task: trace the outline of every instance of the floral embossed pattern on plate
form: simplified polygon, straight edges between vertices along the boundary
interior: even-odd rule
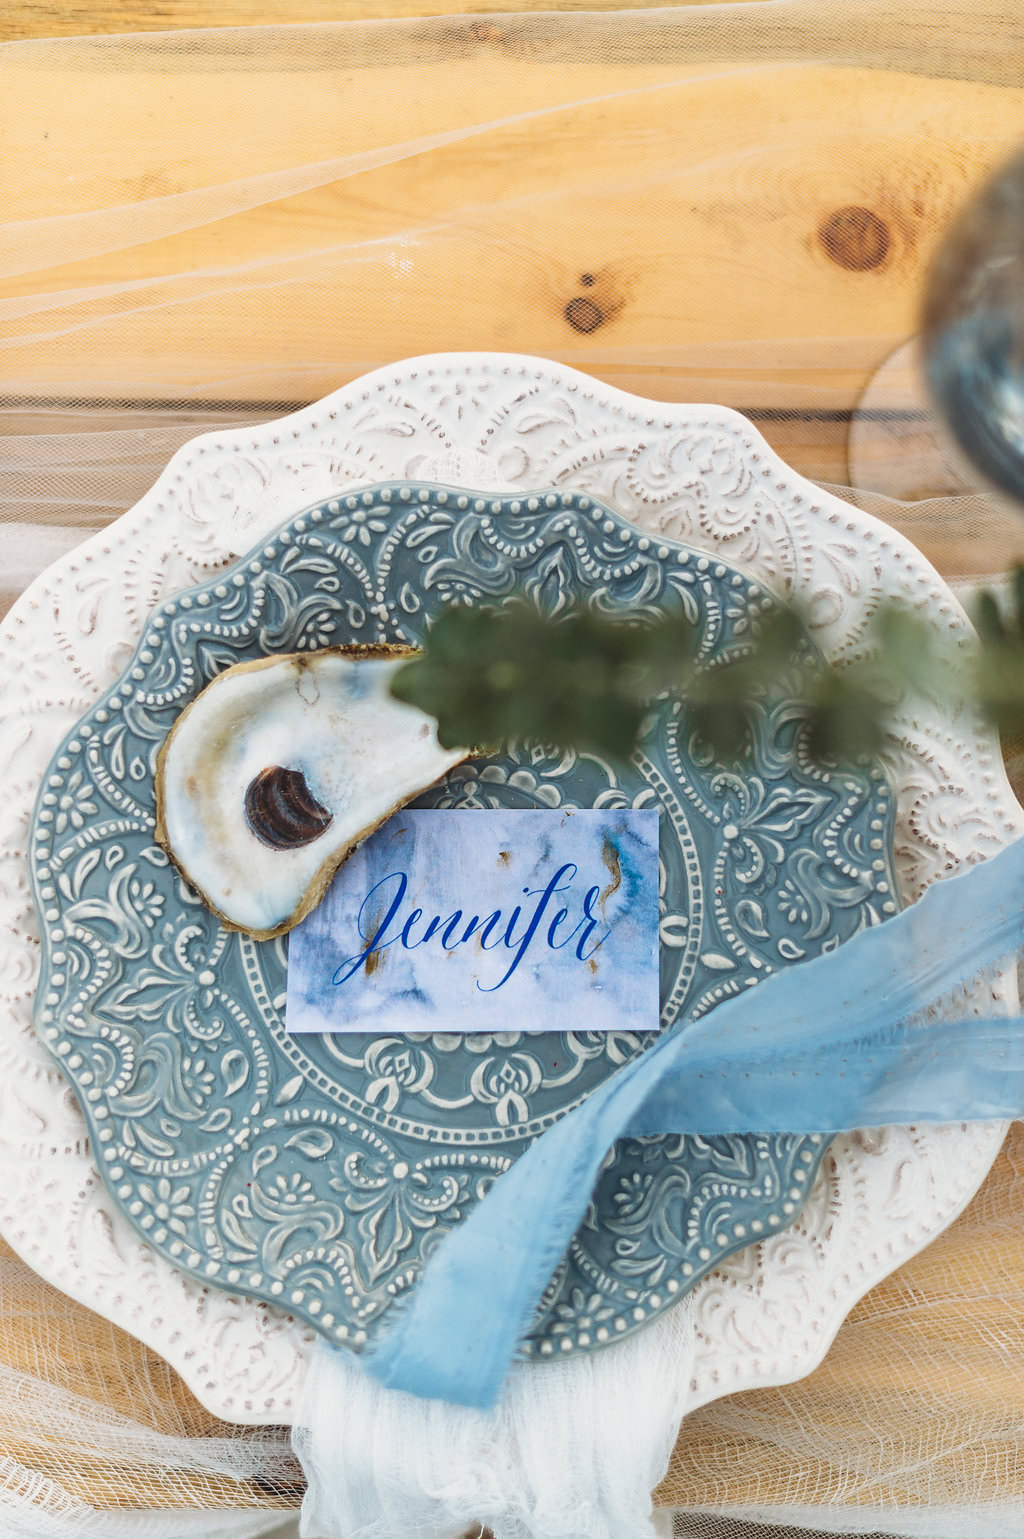
[[[742,568],[775,593],[797,596],[811,611],[813,640],[838,663],[860,651],[871,615],[883,596],[895,597],[948,634],[967,638],[967,622],[955,600],[919,552],[886,526],[805,481],[775,456],[746,419],[724,408],[644,401],[545,359],[458,353],[405,361],[358,380],[306,410],[259,427],[206,435],[185,446],[135,509],[37,579],[0,628],[6,682],[0,760],[5,795],[0,805],[0,1053],[0,1226],[6,1239],[47,1279],[148,1342],[168,1359],[215,1414],[242,1421],[288,1421],[300,1390],[315,1333],[286,1311],[207,1286],[154,1252],[119,1214],[99,1177],[84,1118],[32,1023],[40,949],[28,878],[28,825],[40,782],[59,743],[125,669],[154,605],[216,574],[278,526],[289,510],[390,478],[452,481],[512,491],[548,485],[601,497],[655,538],[667,535]],[[802,1211],[789,1228],[730,1255],[691,1293],[698,1341],[690,1403],[803,1375],[818,1362],[847,1310],[863,1292],[940,1232],[976,1190],[1000,1145],[1001,1125],[895,1128],[835,1139]],[[991,733],[940,698],[902,704],[882,756],[896,793],[895,859],[901,894],[908,901],[957,864],[994,853],[1022,830]],[[1015,998],[1015,978],[1006,970],[969,988],[951,1007],[984,1013]]]
[[[548,616],[580,602],[641,617],[680,612],[697,625],[707,666],[741,653],[773,600],[744,573],[670,540],[654,541],[591,497],[565,491],[504,498],[399,482],[328,500],[284,525],[228,573],[167,601],[149,620],[129,669],[60,747],[37,806],[32,849],[45,955],[38,1003],[41,1028],[80,1098],[113,1198],[154,1249],[209,1283],[287,1306],[330,1338],[359,1350],[414,1281],[441,1232],[458,1222],[529,1141],[643,1046],[649,1035],[576,1029],[532,1035],[513,1020],[497,1035],[287,1036],[282,1015],[286,946],[224,931],[153,843],[155,759],[176,716],[211,678],[235,661],[350,642],[421,641],[432,617],[450,604],[527,600]],[[415,804],[441,808],[657,807],[661,814],[661,1023],[704,1012],[774,970],[831,947],[895,909],[891,792],[877,766],[828,770],[807,754],[802,712],[783,676],[757,707],[751,759],[740,771],[718,767],[671,696],[654,702],[640,748],[627,765],[530,746],[459,766]],[[820,1136],[627,1139],[617,1146],[526,1343],[527,1354],[584,1350],[621,1337],[665,1308],[749,1237],[785,1227],[804,1203],[825,1146]]]

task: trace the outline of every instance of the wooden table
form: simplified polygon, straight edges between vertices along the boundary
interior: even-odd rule
[[[86,43],[59,53],[17,49],[0,62],[0,182],[9,244],[0,246],[0,435],[16,435],[28,454],[36,435],[63,433],[85,484],[100,432],[147,428],[153,439],[119,467],[126,506],[159,470],[161,434],[277,416],[388,360],[463,347],[550,355],[655,400],[710,399],[743,409],[788,460],[810,478],[849,485],[850,425],[872,381],[857,457],[877,490],[899,487],[906,434],[923,412],[905,373],[882,367],[914,332],[922,280],[936,243],[962,197],[1024,134],[1024,21],[1018,5],[971,0],[859,4],[859,27],[813,3],[774,8],[770,33],[686,32],[693,15],[573,0],[556,15],[472,11],[459,0],[164,0],[158,12],[133,0],[7,0],[0,39],[402,16],[406,28],[337,30],[328,49],[293,31],[274,35],[254,81],[236,32],[208,43],[201,71],[145,41],[104,74]],[[924,1398],[969,1355],[978,1371],[962,1383],[967,1410],[1022,1393],[1015,1377],[993,1380],[986,1342],[1021,1356],[1024,1242],[986,1217],[1019,1206],[1024,1139],[1010,1141],[978,1204],[953,1229],[856,1307],[825,1365],[802,1386],[738,1397],[696,1414],[686,1426],[660,1499],[691,1507],[834,1497],[844,1452],[885,1438],[857,1421],[864,1405],[893,1404],[912,1378]],[[161,1427],[209,1437],[224,1432],[153,1354],[26,1276],[24,1317],[6,1355],[29,1368],[40,1331],[54,1336],[81,1391]],[[1022,549],[1017,524],[994,509],[965,529],[933,501],[888,510],[947,575],[992,571]],[[938,1438],[950,1488],[1024,1492],[1023,1460],[989,1417],[988,1442],[958,1453],[952,1420]],[[134,1486],[137,1505],[291,1505],[299,1498],[298,1470],[273,1490],[163,1480],[156,1470]],[[769,1469],[756,1428],[776,1396],[795,1419],[829,1406],[830,1446]],[[74,476],[21,508],[20,484],[0,487],[15,518],[83,533],[119,511],[71,496]],[[240,272],[282,272],[340,244],[359,255],[338,285],[281,284],[277,305]],[[124,1473],[83,1459],[61,1466],[69,1490],[100,1505],[125,1503]],[[127,206],[136,212],[135,238],[110,242],[68,224],[67,215],[107,207],[113,227]],[[885,1492],[886,1471],[866,1456],[841,1487],[851,1505]],[[897,1310],[906,1335],[882,1366],[862,1346]],[[269,114],[279,126],[273,157],[254,167],[248,153]],[[215,218],[196,200],[208,159],[219,179]],[[106,292],[139,297],[98,322],[88,306]],[[338,175],[291,176],[291,169],[334,157]],[[8,1450],[45,1473],[45,1448]],[[240,185],[260,172],[275,194]],[[183,300],[183,274],[205,276]]]
[[[0,16],[0,38],[332,17],[432,16],[383,39],[379,27],[334,34],[330,49],[278,32],[254,77],[241,66],[232,31],[198,71],[141,46],[105,73],[87,51],[10,60],[4,94],[3,196],[9,220],[110,207],[112,222],[127,203],[142,209],[138,230],[113,250],[54,221],[12,231],[14,276],[0,282],[0,299],[100,291],[111,282],[140,297],[120,324],[99,328],[54,299],[45,314],[48,344],[0,366],[27,408],[45,392],[87,399],[62,425],[89,421],[89,409],[126,397],[132,420],[155,420],[169,399],[185,399],[226,419],[256,404],[263,417],[314,398],[395,357],[459,348],[552,355],[646,397],[716,401],[746,410],[795,467],[818,480],[847,482],[850,415],[879,366],[914,332],[923,275],[938,237],[967,191],[1024,133],[1020,8],[987,0],[910,0],[897,11],[882,0],[860,0],[856,29],[814,0],[783,7],[769,32],[736,39],[723,28],[694,42],[683,10],[629,10],[503,15],[509,0],[463,20],[471,0],[241,1],[164,0],[158,15],[131,0],[11,0]],[[270,307],[250,275],[344,243],[351,254],[342,282]],[[193,194],[212,143],[217,180],[281,173],[280,197],[239,188],[234,211],[210,219],[199,204],[169,221],[158,205]],[[338,158],[338,177],[309,186],[286,170],[314,158]],[[215,279],[242,250],[249,275],[228,304]],[[185,305],[167,275],[207,274],[207,292]],[[40,310],[7,318],[7,336],[23,339],[40,332]],[[268,117],[277,126],[273,152],[251,159]],[[382,141],[393,147],[385,165],[372,163]]]

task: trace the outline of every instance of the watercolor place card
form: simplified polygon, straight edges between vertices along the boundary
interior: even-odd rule
[[[286,1026],[293,1033],[654,1030],[659,1019],[658,896],[658,814],[656,810],[405,810],[392,817],[343,864],[324,899],[290,935]]]

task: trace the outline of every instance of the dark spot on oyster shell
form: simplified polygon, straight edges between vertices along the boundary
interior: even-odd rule
[[[272,849],[285,850],[301,847],[319,838],[331,824],[333,817],[312,795],[301,771],[277,766],[271,766],[262,770],[250,783],[245,792],[244,807],[247,822],[255,837]]]

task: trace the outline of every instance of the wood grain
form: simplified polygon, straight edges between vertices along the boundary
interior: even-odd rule
[[[120,68],[103,72],[87,49],[49,70],[19,55],[7,76],[11,120],[0,190],[13,218],[6,259],[14,274],[0,286],[0,382],[13,396],[101,402],[310,401],[369,369],[410,354],[465,349],[527,352],[558,358],[645,397],[717,401],[774,416],[768,434],[806,474],[842,480],[847,415],[880,362],[914,330],[923,271],[956,206],[1024,129],[1024,89],[880,70],[793,64],[683,71],[650,40],[641,63],[627,48],[568,56],[575,19],[540,17],[554,50],[525,48],[531,18],[516,17],[517,47],[461,24],[413,63],[402,47],[369,63],[357,50],[296,61],[288,38],[252,77],[226,47],[198,71],[184,57],[117,56]],[[801,420],[787,437],[776,430],[788,411]],[[102,92],[102,113],[83,87]]]
[[[1021,40],[1024,21],[1018,7],[989,0],[911,0],[896,9],[886,0],[856,0],[856,10],[839,0],[775,0],[764,17],[757,16],[758,0],[734,0],[728,19],[711,17],[704,25],[699,13],[719,0],[567,0],[556,8],[513,0],[255,0],[164,0],[149,6],[141,0],[10,0],[0,15],[0,40],[172,31],[190,27],[222,29],[316,23],[354,23],[384,19],[409,21],[439,16],[484,18],[477,30],[509,51],[533,53],[566,32],[565,19],[575,19],[584,30],[583,47],[598,45],[609,59],[649,54],[650,22],[655,20],[662,32],[661,46],[684,50],[688,60],[806,60],[827,58],[835,63],[915,72],[937,78],[962,78],[1014,86],[1021,83]],[[297,27],[291,42],[313,60],[325,40],[311,31],[304,42]],[[637,16],[635,26],[628,25],[629,12],[669,12],[664,21]],[[750,22],[735,7],[745,3],[750,5]]]
[[[248,1432],[216,1419],[198,1402],[175,1372],[154,1351],[40,1279],[0,1239],[0,1375],[6,1389],[23,1374],[22,1393],[0,1395],[0,1452],[27,1470],[56,1481],[66,1496],[100,1507],[291,1507],[301,1498],[302,1470],[290,1456],[285,1432],[276,1439],[276,1455],[263,1465],[275,1478],[263,1482],[231,1478],[223,1472],[175,1467],[175,1460],[160,1461],[159,1439],[231,1440]],[[32,1398],[37,1388],[55,1390],[49,1419],[41,1418]],[[147,1458],[142,1434],[147,1430],[157,1435],[153,1455]],[[89,1409],[98,1407],[107,1421],[107,1438]]]
[[[1024,19],[1020,7],[991,0],[872,0],[850,7],[810,0],[735,11],[634,0],[563,0],[558,13],[521,13],[518,1],[344,0],[9,0],[0,14],[0,39],[31,41],[0,56],[0,203],[9,226],[0,233],[0,436],[64,444],[63,471],[22,517],[85,528],[116,514],[89,501],[89,488],[128,507],[152,479],[158,435],[262,419],[316,398],[370,368],[416,352],[468,348],[528,351],[560,359],[646,397],[730,403],[744,410],[794,467],[816,479],[845,482],[850,415],[881,364],[915,329],[922,274],[960,200],[1024,134]],[[1020,1393],[984,1345],[992,1332],[1016,1329],[998,1290],[1021,1269],[1019,1227],[979,1234],[967,1219],[861,1303],[820,1372],[795,1391],[760,1391],[739,1401],[770,1416],[825,1414],[836,1431],[835,1462],[871,1404],[940,1392],[943,1344],[969,1327],[975,1368],[961,1383],[966,1404],[986,1407]],[[56,1383],[169,1432],[227,1436],[156,1356],[6,1260],[2,1362],[30,1376],[47,1355]],[[690,1420],[659,1498],[690,1505],[830,1497],[837,1465],[805,1460],[792,1480],[741,1416],[733,1426],[712,1407]],[[99,1506],[288,1505],[301,1493],[95,1461],[83,1447],[22,1435],[0,1415],[2,1449]],[[1003,520],[963,530],[931,503],[905,515],[908,532],[945,573],[992,570],[1015,533]],[[1024,1144],[1017,1140],[979,1199],[1019,1213]],[[880,1362],[864,1349],[873,1328],[906,1307],[905,1356]],[[1024,1478],[994,1433],[980,1456],[1018,1492]],[[131,47],[85,40],[46,50],[39,38],[137,32]],[[0,496],[12,505],[32,481],[20,447]],[[255,43],[235,27],[321,21],[349,23],[328,29],[288,27]],[[222,28],[201,45],[148,34],[196,26]],[[118,437],[116,487],[101,472],[105,434]],[[884,481],[883,426],[862,448]],[[146,443],[134,456],[122,439],[145,427]],[[950,1481],[968,1478],[953,1457]]]
[[[121,5],[117,0],[14,0],[0,17],[0,40],[170,30],[193,28],[284,25],[317,22],[334,23],[375,18],[416,17],[467,13],[491,14],[542,7],[525,7],[512,0],[483,0],[470,6],[462,0],[300,0],[219,0],[215,12],[200,0],[167,0],[150,5],[131,0]],[[678,4],[680,0],[561,0],[560,11],[584,11],[646,9],[654,5]],[[681,0],[688,5],[716,5],[720,0]]]
[[[1024,1123],[1015,1124],[982,1190],[960,1218],[931,1245],[868,1293],[851,1311],[820,1368],[795,1385],[752,1391],[710,1405],[687,1417],[657,1501],[686,1507],[808,1505],[907,1507],[911,1490],[934,1493],[930,1502],[976,1510],[986,1503],[1012,1504],[1024,1496],[1024,1466],[1019,1447],[1020,1361],[1024,1346],[1020,1213],[1024,1192]]]

